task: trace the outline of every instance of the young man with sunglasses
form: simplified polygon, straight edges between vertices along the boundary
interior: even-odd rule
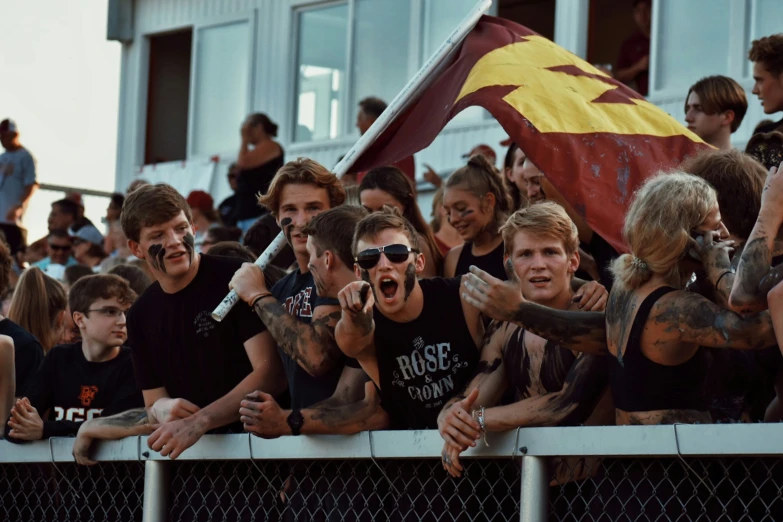
[[[125,280],[115,275],[94,275],[82,278],[74,284],[69,293],[69,305],[74,322],[78,327],[83,340],[73,344],[56,346],[49,352],[27,390],[27,396],[16,400],[8,425],[10,429],[9,436],[12,440],[35,440],[58,436],[74,436],[83,422],[142,406],[143,400],[134,378],[131,350],[123,345],[127,338],[126,313],[135,300],[136,295]],[[48,420],[42,420],[48,410]]]
[[[478,363],[483,327],[478,311],[460,300],[460,280],[439,278],[417,279],[424,267],[424,258],[419,251],[418,234],[409,222],[396,213],[380,212],[366,217],[357,225],[354,237],[355,269],[362,281],[349,284],[339,294],[342,314],[335,333],[338,344],[346,356],[356,358],[379,390],[383,409],[389,414],[392,428],[436,429],[438,413],[445,403],[466,386]]]

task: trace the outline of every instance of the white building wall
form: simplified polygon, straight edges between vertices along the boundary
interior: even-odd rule
[[[249,16],[254,37],[251,94],[248,110],[266,112],[280,125],[280,138],[289,160],[304,155],[332,167],[349,148],[358,136],[351,136],[326,142],[294,144],[288,143],[294,118],[294,73],[296,49],[293,40],[293,11],[296,6],[325,4],[308,0],[134,0],[134,41],[123,47],[120,114],[117,162],[117,188],[122,189],[134,178],[143,160],[144,149],[148,51],[147,35],[195,26],[194,33],[198,27]],[[682,38],[688,35],[672,35],[663,23],[676,9],[691,26],[714,21],[708,16],[692,16],[701,7],[707,14],[716,1],[730,15],[713,28],[713,38],[728,39],[731,52],[726,55],[723,70],[714,70],[710,74],[726,74],[738,80],[746,90],[750,107],[744,122],[735,136],[735,144],[744,146],[757,122],[764,118],[756,98],[751,93],[750,68],[747,63],[747,48],[751,39],[770,32],[770,18],[780,11],[783,16],[783,0],[657,0],[654,4],[654,34]],[[454,123],[445,129],[431,146],[416,155],[417,172],[422,173],[425,162],[440,171],[459,166],[462,155],[479,143],[487,143],[495,149],[500,162],[505,152],[498,144],[506,135],[494,121],[488,120],[477,124]],[[650,99],[681,121],[687,87],[697,80],[680,61],[677,45],[665,45],[654,36],[652,89]],[[558,42],[581,54],[584,50],[589,0],[558,0],[557,19]],[[221,156],[220,174],[211,188],[217,200],[229,192],[223,174],[234,151],[214,151]],[[664,78],[668,68],[680,71],[680,75],[663,88],[657,88],[656,77]],[[707,42],[705,53],[711,52]]]

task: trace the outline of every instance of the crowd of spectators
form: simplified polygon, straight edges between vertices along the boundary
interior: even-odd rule
[[[385,166],[343,180],[306,157],[285,163],[283,149],[274,139],[278,127],[264,114],[251,114],[242,125],[240,154],[227,175],[235,194],[216,207],[208,193],[196,190],[186,197],[167,185],[135,182],[126,193],[113,195],[105,215],[105,234],[85,218],[80,196],[72,194],[52,203],[44,252],[0,241],[0,289],[4,294],[0,325],[0,409],[7,439],[18,442],[73,434],[76,461],[91,465],[91,441],[146,434],[150,448],[174,459],[208,432],[249,432],[262,437],[325,433],[349,434],[371,429],[438,429],[444,440],[443,467],[455,477],[461,474],[460,454],[492,432],[527,426],[781,421],[783,414],[776,384],[783,375],[783,288],[778,230],[783,223],[782,122],[759,126],[745,153],[731,148],[731,138],[748,110],[744,90],[729,77],[711,76],[692,84],[684,109],[689,129],[714,147],[667,173],[651,173],[630,204],[622,233],[630,250],[620,256],[582,220],[523,151],[524,144],[510,143],[500,171],[486,146],[477,146],[439,188],[428,225],[417,203],[414,183],[399,167]],[[15,122],[0,122],[5,155],[0,156],[0,182],[13,180],[18,205],[0,200],[10,225],[19,222],[34,185],[34,163],[20,145]],[[750,52],[757,95],[768,115],[783,110],[783,34],[754,40]],[[281,231],[288,244],[264,271],[252,263]],[[357,122],[363,133],[386,106],[375,98],[362,101]],[[231,288],[242,300],[221,323],[209,315]],[[346,183],[358,183],[359,205],[346,204]]]

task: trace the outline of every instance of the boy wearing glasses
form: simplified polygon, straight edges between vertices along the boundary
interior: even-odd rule
[[[85,277],[76,282],[70,290],[69,305],[75,323],[79,328],[82,340],[73,344],[56,346],[49,352],[27,390],[27,396],[16,400],[8,425],[10,438],[18,440],[35,440],[58,436],[71,436],[76,434],[81,423],[88,420],[142,406],[143,400],[135,382],[130,349],[123,346],[127,338],[126,313],[137,297],[125,280],[115,275],[94,275]],[[47,411],[49,420],[43,420]]]
[[[424,259],[419,250],[418,235],[410,223],[398,214],[381,212],[369,215],[357,225],[354,237],[355,269],[362,281],[349,284],[339,294],[342,313],[335,332],[338,345],[347,356],[356,358],[380,391],[382,406],[390,416],[392,428],[436,429],[439,409],[467,384],[479,360],[479,348],[484,329],[478,311],[460,299],[460,280],[439,278],[417,279],[424,267]]]

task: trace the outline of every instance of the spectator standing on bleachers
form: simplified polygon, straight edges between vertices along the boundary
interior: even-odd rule
[[[239,170],[237,167],[236,163],[232,163],[229,167],[227,175],[227,180],[231,189],[232,194],[224,199],[218,206],[218,212],[224,225],[228,227],[235,227],[237,222],[236,213],[238,182]]]
[[[74,257],[78,263],[89,266],[91,268],[95,269],[107,256],[104,251],[103,244],[104,239],[100,232],[92,225],[85,225],[73,234],[73,249]]]
[[[637,29],[621,46],[614,75],[615,79],[626,84],[630,85],[642,95],[647,97],[649,86],[650,39],[652,16],[652,0],[633,0],[633,16]]]
[[[765,114],[771,115],[783,110],[783,32],[761,38],[752,42],[748,57],[753,64],[753,72],[754,84],[752,93],[756,95],[761,103]],[[783,118],[781,120],[757,127],[747,145],[746,152],[753,156],[768,169],[778,166],[783,160]]]
[[[53,436],[74,436],[82,422],[105,415],[110,415],[142,406],[143,400],[135,382],[130,348],[122,346],[127,339],[126,314],[136,297],[125,279],[112,275],[92,275],[81,279],[70,289],[69,306],[81,334],[81,341],[72,344],[55,346],[49,353],[34,378],[24,397],[17,400],[8,425],[11,429],[9,437],[19,440],[31,440],[46,439]],[[48,410],[48,420],[42,420]]]
[[[61,283],[45,274],[38,267],[31,267],[26,270],[18,280],[9,311],[8,318],[32,334],[40,342],[45,354],[59,341],[65,323],[65,316],[67,305],[66,293]]]
[[[32,155],[20,142],[18,129],[15,122],[10,119],[5,119],[0,124],[0,142],[5,150],[0,156],[0,223],[21,224],[24,213],[34,192],[38,185],[35,159]]]
[[[257,196],[265,194],[277,172],[284,164],[284,151],[281,145],[273,139],[277,136],[278,126],[264,113],[255,113],[248,116],[241,127],[241,145],[236,163],[240,173],[237,181],[235,218],[238,227],[244,232],[261,216],[266,212],[258,204]]]
[[[707,143],[720,149],[731,149],[731,136],[740,126],[747,110],[747,100],[743,88],[734,80],[725,76],[710,76],[701,79],[690,87],[685,104],[685,119],[688,128]]]
[[[28,385],[31,378],[44,359],[44,352],[40,342],[29,332],[10,319],[0,314],[0,336],[6,336],[12,339],[14,352],[15,386],[13,393],[15,397],[21,396]],[[4,243],[0,240],[0,293],[4,293],[8,289],[12,261],[7,248]]]

